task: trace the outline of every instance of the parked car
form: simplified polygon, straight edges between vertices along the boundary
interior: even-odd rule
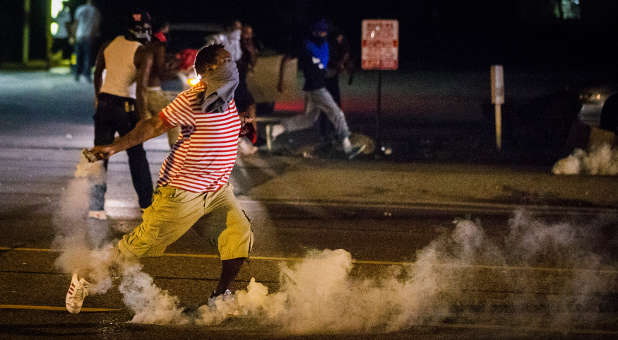
[[[579,99],[582,105],[579,115],[580,121],[589,126],[603,129],[614,132],[616,131],[616,102],[618,102],[618,86],[617,82],[609,81],[603,81],[585,85],[579,89]]]
[[[605,81],[603,82],[597,82],[581,86],[578,91],[579,93],[579,99],[582,105],[579,115],[580,121],[592,127],[600,127],[601,117],[604,105],[609,98],[618,92],[618,87],[615,82]]]
[[[196,83],[196,77],[192,68],[191,54],[194,57],[197,50],[206,44],[206,37],[223,32],[222,26],[216,24],[202,23],[171,23],[168,35],[167,50],[167,61],[168,65],[181,66],[176,72],[174,77],[165,79],[162,84],[163,90],[167,91],[169,95],[174,95]]]

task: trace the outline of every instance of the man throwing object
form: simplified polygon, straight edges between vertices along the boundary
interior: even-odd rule
[[[143,212],[142,221],[132,232],[125,234],[115,247],[115,263],[142,257],[162,255],[167,247],[178,239],[201,219],[211,227],[210,240],[217,246],[222,265],[220,280],[209,301],[213,301],[219,296],[230,294],[228,287],[238,273],[252,246],[253,238],[249,220],[240,206],[228,181],[237,156],[238,138],[242,123],[235,106],[233,95],[239,79],[236,65],[222,45],[212,45],[201,48],[197,54],[194,66],[202,81],[196,86],[181,93],[156,116],[139,122],[132,131],[116,140],[113,144],[96,146],[90,151],[102,159],[158,136],[175,126],[181,126],[181,135],[178,142],[162,165],[152,204]],[[66,309],[72,313],[79,313],[85,298],[88,294],[88,273],[74,273],[70,288],[66,296]]]

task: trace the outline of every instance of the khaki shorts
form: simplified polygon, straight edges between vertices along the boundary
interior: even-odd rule
[[[155,89],[157,90],[148,89],[146,93],[147,97],[147,108],[146,113],[149,118],[158,115],[172,100],[161,90]],[[168,138],[168,142],[171,148],[176,142],[179,136],[180,132],[180,127],[176,126],[168,130],[167,134]]]
[[[153,198],[153,203],[144,212],[142,216],[143,222],[131,232],[124,235],[118,244],[118,249],[124,256],[133,257],[146,257],[161,256],[169,245],[176,241],[190,229],[195,226],[196,231],[202,236],[207,237],[218,250],[221,260],[226,260],[238,258],[247,258],[252,247],[253,235],[249,220],[233,194],[233,188],[231,184],[227,184],[216,192],[204,193],[196,193],[168,186],[156,188]]]

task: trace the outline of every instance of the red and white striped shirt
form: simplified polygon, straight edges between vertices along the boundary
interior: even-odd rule
[[[193,192],[214,192],[227,183],[236,160],[238,145],[238,141],[241,124],[235,104],[233,100],[229,104],[228,109],[220,113],[205,113],[201,112],[200,100],[197,95],[205,90],[204,84],[200,83],[192,88],[182,92],[167,106],[159,114],[162,120],[169,126],[181,126],[181,134],[173,147],[172,151],[162,165],[157,183],[158,187],[167,185]]]

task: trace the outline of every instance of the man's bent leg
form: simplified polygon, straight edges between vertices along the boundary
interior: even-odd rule
[[[340,141],[345,138],[349,137],[350,133],[348,125],[344,114],[328,91],[324,88],[313,91],[313,99],[319,110],[323,111],[334,126],[337,137]]]
[[[211,239],[216,245],[218,249],[222,264],[221,277],[213,296],[223,294],[238,273],[245,258],[248,258],[251,249],[253,244],[253,233],[251,229],[250,222],[246,215],[240,206],[233,193],[233,185],[227,184],[216,192],[208,196],[206,204],[206,213],[208,214],[205,221],[212,230],[211,235]]]
[[[170,187],[159,187],[155,192],[152,205],[144,211],[142,218],[143,222],[131,232],[125,235],[118,243],[118,249],[125,257],[142,257],[161,256],[167,247],[183,235],[204,214],[203,203],[204,194],[196,193]]]
[[[307,91],[304,93],[305,101],[304,113],[300,115],[296,115],[292,117],[282,120],[281,123],[285,129],[286,132],[289,132],[303,130],[312,127],[315,123],[320,113],[320,109],[316,105],[315,100],[315,96],[314,91]]]
[[[114,135],[116,131],[113,125],[104,119],[109,116],[113,116],[117,109],[113,103],[109,102],[106,96],[100,96],[98,106],[94,116],[94,146],[111,144],[114,139]],[[106,175],[108,160],[95,163],[94,168],[90,171],[88,179],[89,181],[89,211],[100,212],[104,210],[106,188]]]
[[[211,297],[214,297],[225,293],[228,288],[230,284],[236,277],[240,270],[245,258],[235,258],[237,259],[222,260],[222,268],[219,282],[216,289],[212,294]]]

